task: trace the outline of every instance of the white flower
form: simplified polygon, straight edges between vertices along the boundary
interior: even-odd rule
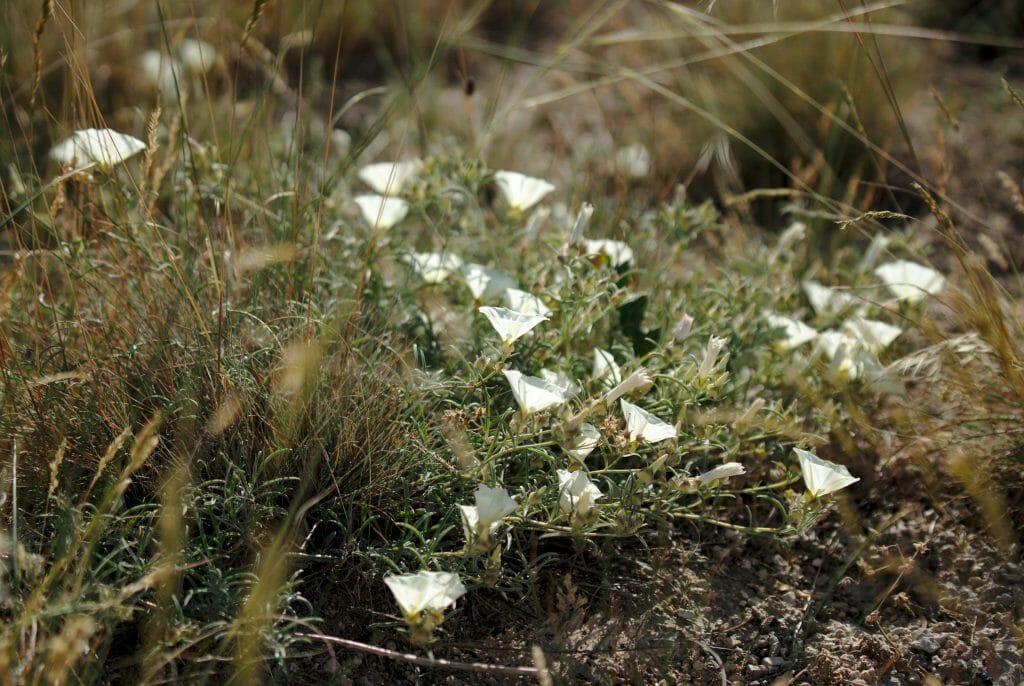
[[[584,252],[588,255],[596,255],[603,254],[607,255],[612,265],[616,267],[620,266],[633,260],[634,255],[632,250],[626,242],[608,239],[589,239],[584,241]]]
[[[796,243],[803,240],[806,236],[807,225],[802,222],[795,222],[781,233],[775,247],[770,256],[770,260],[774,261]]]
[[[426,283],[439,283],[443,281],[454,271],[458,270],[462,264],[462,260],[456,255],[449,253],[413,253],[404,255],[404,261],[411,266]]]
[[[524,414],[529,414],[545,410],[566,403],[572,396],[563,389],[540,378],[525,375],[516,370],[502,370],[507,379],[517,403]]]
[[[96,164],[104,171],[109,170],[114,165],[122,162],[144,150],[147,146],[142,141],[131,136],[109,129],[90,129],[75,131],[71,136],[52,148],[49,154],[54,160],[66,165],[75,166]]]
[[[527,176],[517,172],[509,171],[496,171],[495,176],[495,183],[510,207],[519,211],[525,211],[537,203],[556,188],[555,186],[545,180]]]
[[[478,264],[468,263],[461,268],[461,272],[467,286],[476,300],[487,300],[502,297],[508,289],[518,287],[515,279],[504,271],[488,268]]]
[[[621,382],[621,371],[619,366],[610,352],[596,347],[593,352],[592,378],[602,381],[605,386],[610,387]]]
[[[570,447],[565,448],[565,452],[571,457],[582,462],[596,448],[600,441],[601,435],[598,429],[593,425],[589,423],[585,423],[580,426],[579,433]]]
[[[187,39],[181,42],[178,48],[178,54],[181,63],[187,71],[198,75],[206,72],[214,65],[216,58],[216,51],[213,45],[204,41]]]
[[[788,351],[816,338],[818,334],[816,330],[801,321],[783,315],[773,314],[768,314],[766,318],[769,325],[774,329],[780,329],[785,333],[782,338],[774,342],[774,347],[780,351]]]
[[[583,471],[570,472],[566,470],[556,470],[559,481],[559,505],[563,512],[579,517],[585,517],[593,507],[594,501],[603,497],[603,493],[595,486]]]
[[[139,61],[139,70],[144,80],[161,92],[165,98],[172,98],[176,96],[177,85],[175,77],[175,73],[181,73],[180,65],[173,57],[164,56],[159,50],[148,50],[143,53]]]
[[[712,335],[709,339],[704,356],[698,370],[698,378],[705,378],[709,376],[713,370],[719,354],[729,339]]]
[[[655,443],[676,437],[676,431],[675,427],[643,409],[621,398],[620,404],[631,440],[636,440],[640,438],[649,443]]]
[[[422,162],[417,159],[407,161],[374,163],[363,167],[358,173],[358,177],[378,193],[384,195],[394,195],[400,192],[407,183],[418,175],[422,167]]]
[[[856,338],[866,350],[872,353],[877,353],[883,350],[897,338],[902,332],[901,328],[880,321],[859,317],[853,317],[844,323],[843,330]]]
[[[475,491],[475,505],[459,505],[466,537],[471,544],[480,543],[486,546],[492,531],[497,528],[503,518],[515,511],[518,507],[517,501],[509,495],[507,490],[501,487],[493,488],[480,484]]]
[[[331,152],[339,157],[344,157],[348,155],[351,148],[352,139],[350,134],[343,129],[337,128],[332,128],[329,137]]]
[[[865,271],[871,268],[891,242],[893,237],[883,233],[878,233],[872,239],[858,267],[861,271]]]
[[[811,305],[817,314],[822,315],[832,314],[840,311],[852,303],[855,299],[852,294],[838,291],[813,280],[803,282],[803,288]]]
[[[607,393],[604,399],[605,403],[609,404],[613,403],[621,397],[637,390],[643,389],[645,391],[651,387],[654,383],[653,379],[645,368],[641,368],[633,373]]]
[[[852,476],[846,467],[821,458],[808,451],[797,448],[794,448],[800,463],[803,479],[809,492],[814,497],[819,497],[840,490],[860,480]]]
[[[836,378],[854,379],[860,375],[860,365],[857,359],[857,353],[861,348],[860,341],[851,334],[831,329],[818,333],[815,343],[815,351],[830,361],[829,376]]]
[[[741,464],[737,462],[729,462],[718,466],[710,470],[699,475],[697,479],[703,486],[718,480],[726,479],[746,473],[745,467]]]
[[[542,322],[549,318],[544,315],[529,314],[499,307],[482,306],[478,309],[489,321],[501,339],[504,345],[509,345],[527,333]]]
[[[542,369],[539,377],[548,383],[561,389],[571,397],[576,397],[583,389],[565,373]]]
[[[407,621],[411,623],[416,623],[421,612],[433,610],[441,611],[455,603],[466,591],[457,574],[446,572],[421,571],[414,574],[394,575],[385,577],[384,581],[393,594]]]
[[[509,309],[529,314],[540,315],[547,316],[551,314],[551,309],[547,307],[540,298],[528,292],[515,288],[507,288],[504,293],[505,301]]]
[[[588,202],[583,202],[577,215],[569,238],[568,245],[575,246],[583,239],[583,235],[589,223],[594,211],[593,205]]]
[[[944,286],[945,278],[941,273],[929,267],[906,260],[899,260],[881,265],[873,271],[882,280],[897,299],[906,300],[912,303],[920,301],[927,295],[938,293]]]
[[[689,335],[695,320],[691,315],[684,313],[680,318],[673,329],[673,338],[677,341],[682,341]]]
[[[616,155],[616,165],[620,171],[633,178],[642,178],[646,176],[650,173],[651,163],[651,152],[641,143],[635,143],[619,149]]]
[[[399,198],[370,194],[355,196],[354,201],[358,206],[366,222],[373,228],[389,229],[406,217],[409,207],[407,202]]]

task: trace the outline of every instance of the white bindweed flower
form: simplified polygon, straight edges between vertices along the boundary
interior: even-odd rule
[[[821,458],[806,450],[794,448],[800,463],[803,479],[808,490],[814,498],[837,491],[859,481],[859,478],[852,476],[846,467]]]
[[[852,317],[844,323],[843,330],[853,336],[860,342],[864,349],[872,353],[880,352],[890,345],[902,332],[901,328],[880,321],[859,317]]]
[[[459,505],[465,534],[470,547],[478,547],[485,550],[489,545],[491,534],[505,517],[515,511],[518,507],[517,501],[509,495],[507,490],[501,487],[493,488],[480,484],[475,491],[475,504],[471,506],[467,505]]]
[[[628,176],[636,179],[645,177],[650,173],[652,160],[651,152],[641,143],[635,143],[618,149],[615,160],[617,168]]]
[[[857,353],[861,348],[860,341],[851,334],[830,329],[819,333],[815,341],[815,351],[827,359],[830,365],[828,375],[833,378],[854,379],[860,375],[860,366],[857,359]]]
[[[329,135],[330,146],[332,154],[341,157],[346,157],[350,152],[352,141],[351,135],[346,130],[338,128],[332,128]]]
[[[570,400],[572,396],[564,389],[548,382],[543,379],[526,375],[516,370],[502,370],[522,413],[527,415],[564,404]]]
[[[589,223],[594,211],[593,205],[588,202],[583,202],[577,215],[569,238],[568,245],[573,246],[577,245],[583,238],[584,233]]]
[[[496,185],[510,207],[519,211],[527,210],[536,204],[556,188],[546,180],[528,176],[515,171],[496,171],[494,176]]]
[[[593,351],[592,378],[599,380],[607,387],[612,387],[622,381],[621,369],[610,352],[596,347]]]
[[[675,427],[647,411],[621,398],[620,405],[627,424],[627,428],[631,440],[643,439],[647,443],[656,443],[676,437],[677,433]]]
[[[139,61],[139,71],[143,79],[161,92],[164,97],[169,99],[176,97],[177,87],[175,74],[181,74],[181,66],[174,58],[163,55],[159,50],[148,50],[143,53]]]
[[[584,253],[592,256],[602,254],[607,256],[612,266],[617,267],[632,261],[634,256],[633,251],[626,242],[608,239],[589,239],[584,241]]]
[[[795,243],[805,240],[807,227],[803,222],[794,222],[780,234],[776,246],[772,252],[770,258],[773,261],[791,248]]]
[[[583,471],[570,472],[566,470],[556,470],[559,481],[559,506],[562,511],[576,518],[582,519],[588,515],[594,506],[594,501],[603,497],[603,493],[595,486]]]
[[[680,318],[673,329],[673,338],[677,341],[682,341],[689,335],[695,320],[691,315],[684,313]]]
[[[718,466],[708,471],[701,474],[696,478],[702,485],[706,485],[718,480],[722,480],[741,475],[746,473],[745,467],[741,464],[736,462],[729,462]]]
[[[443,610],[455,603],[466,591],[457,574],[446,572],[422,571],[412,574],[385,576],[384,581],[393,594],[407,621],[427,610]]]
[[[509,309],[529,314],[547,316],[551,314],[551,309],[547,307],[541,299],[531,293],[515,288],[507,288],[504,293],[504,299]]]
[[[439,283],[443,281],[453,272],[459,269],[462,264],[461,258],[451,253],[418,253],[414,252],[403,255],[403,259],[426,283]]]
[[[481,306],[477,310],[486,317],[499,336],[504,346],[510,345],[542,322],[547,320],[548,316],[524,313],[500,307]]]
[[[803,282],[803,288],[808,300],[817,314],[822,315],[832,314],[842,310],[854,302],[855,298],[849,293],[838,291],[813,280]]]
[[[373,228],[389,229],[405,218],[408,212],[408,203],[399,198],[370,194],[355,196],[353,200],[357,205],[365,221]]]
[[[782,330],[783,336],[774,342],[774,348],[778,351],[782,352],[794,349],[816,338],[818,333],[815,329],[796,319],[777,314],[769,314],[765,317],[769,325],[774,329]]]
[[[645,368],[641,368],[633,373],[607,393],[603,401],[609,405],[623,396],[634,392],[641,389],[646,392],[654,383],[653,379]]]
[[[565,373],[542,369],[540,372],[540,378],[550,384],[559,388],[571,397],[574,397],[583,391],[581,387]]]
[[[705,378],[709,376],[714,369],[719,354],[729,339],[712,335],[709,339],[706,349],[698,370],[698,378]]]
[[[359,170],[358,177],[378,193],[384,195],[394,195],[400,193],[404,186],[419,174],[423,165],[422,161],[416,159],[407,161],[393,162],[380,162],[367,165]]]
[[[883,233],[878,233],[872,239],[858,267],[861,271],[865,271],[873,267],[882,253],[892,241],[892,237]]]
[[[571,457],[581,462],[597,447],[601,439],[601,435],[598,429],[593,425],[589,423],[584,423],[579,427],[579,432],[570,446],[565,448],[565,452]]]
[[[96,164],[102,171],[107,171],[112,167],[145,150],[146,146],[142,141],[131,136],[109,129],[98,129],[90,128],[74,132],[71,136],[52,148],[49,154],[53,159],[63,164],[75,167]]]
[[[467,286],[476,300],[489,300],[502,297],[507,290],[518,286],[517,281],[510,275],[503,271],[486,267],[473,263],[466,263],[461,269],[462,276]]]
[[[192,39],[186,39],[181,42],[178,48],[178,55],[181,63],[185,70],[193,74],[199,75],[205,73],[214,65],[217,55],[216,50],[212,44],[204,41]]]
[[[897,299],[915,303],[930,295],[935,294],[942,290],[945,282],[945,277],[937,271],[929,267],[906,260],[899,260],[881,265],[873,271],[882,280]]]

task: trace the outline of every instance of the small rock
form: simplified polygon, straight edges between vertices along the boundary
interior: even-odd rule
[[[926,631],[921,631],[911,643],[911,647],[928,655],[933,655],[938,652],[940,646],[936,638]]]
[[[776,656],[772,656],[763,658],[761,662],[764,666],[771,668],[776,668],[781,667],[784,663],[784,658]]]

